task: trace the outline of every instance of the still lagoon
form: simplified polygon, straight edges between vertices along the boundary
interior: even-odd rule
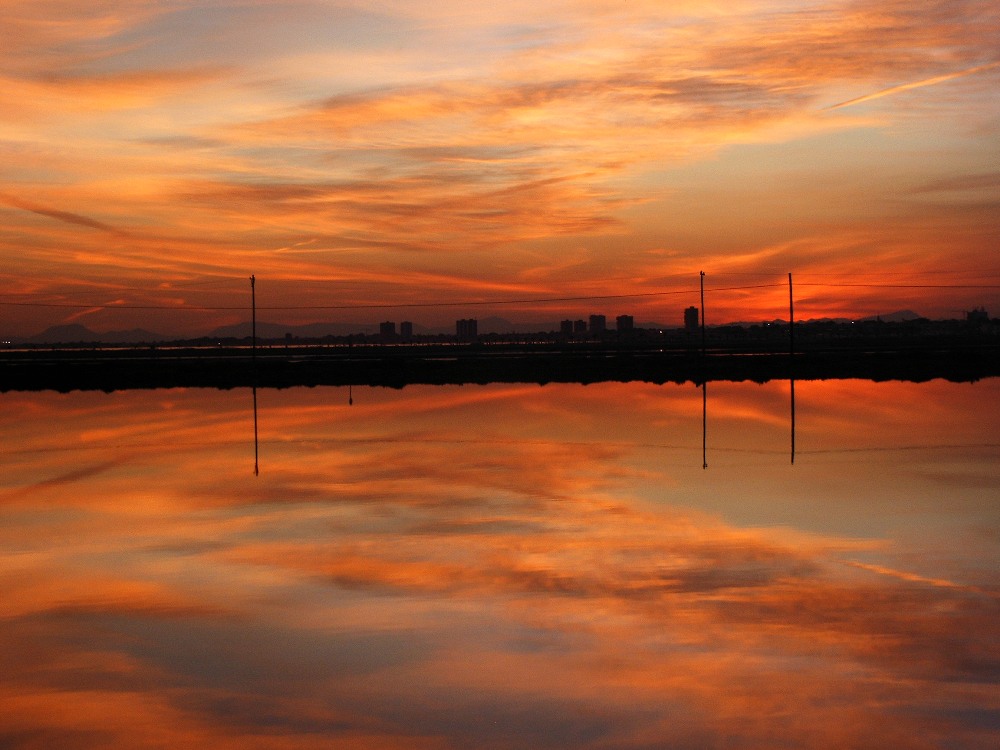
[[[0,393],[0,748],[627,748],[995,748],[1000,734],[1000,378],[970,383],[839,380],[685,384],[620,383],[260,389],[256,394],[259,474],[255,475],[254,396],[249,389]]]

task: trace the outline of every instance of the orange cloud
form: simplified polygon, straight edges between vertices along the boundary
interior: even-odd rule
[[[992,81],[997,20],[992,4],[933,2],[915,17],[909,3],[833,2],[807,9],[744,3],[726,5],[572,2],[551,8],[519,3],[488,10],[392,3],[332,9],[308,4],[218,9],[130,2],[93,10],[62,1],[40,8],[20,2],[5,10],[13,31],[3,86],[11,103],[0,118],[0,162],[11,196],[46,213],[4,212],[10,223],[0,245],[9,273],[53,293],[61,283],[98,284],[113,274],[134,288],[172,281],[256,274],[297,284],[330,277],[352,283],[351,300],[405,301],[454,293],[482,297],[494,289],[578,297],[619,277],[625,294],[651,285],[650,253],[664,251],[661,274],[742,268],[762,273],[770,260],[788,269],[872,266],[939,269],[960,259],[968,276],[994,271],[988,252],[996,206],[987,194],[976,206],[918,189],[975,172],[977,146],[943,155],[937,146],[958,111],[973,143],[988,142],[989,114],[977,94]],[[955,79],[947,112],[896,98],[893,111],[838,109],[836,118],[821,107],[881,94]],[[237,316],[218,311],[180,321],[164,312],[158,322],[193,334]],[[839,312],[867,313],[874,299],[842,289]],[[19,326],[56,322],[54,312],[18,311]],[[955,307],[955,295],[923,291],[936,313]],[[747,298],[753,317],[774,317],[776,302]],[[94,325],[128,327],[124,313],[90,318]],[[527,305],[509,308],[522,319],[554,308]],[[883,137],[890,125],[907,133],[907,147]],[[108,227],[128,234],[117,239],[90,235]],[[690,190],[687,173],[700,175],[704,190]],[[743,299],[716,311],[735,317]],[[773,154],[747,167],[759,148]],[[815,298],[830,314],[837,300]],[[443,286],[424,289],[420,280],[434,278]]]
[[[107,224],[88,217],[70,212],[33,204],[8,195],[0,194],[0,201],[10,206],[59,221],[96,230],[113,234],[121,234],[120,230]]]

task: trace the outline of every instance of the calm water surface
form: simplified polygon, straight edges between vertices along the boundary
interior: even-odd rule
[[[1000,723],[1000,379],[969,383],[797,382],[794,465],[789,384],[710,383],[705,394],[694,386],[639,384],[549,385],[263,390],[258,392],[260,476],[254,476],[253,397],[247,390],[0,395],[3,444],[0,459],[0,748],[660,748],[763,747],[996,748]]]

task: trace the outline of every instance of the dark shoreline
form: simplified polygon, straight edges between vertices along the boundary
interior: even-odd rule
[[[589,345],[583,346],[481,345],[326,347],[322,346],[250,348],[104,349],[64,349],[0,352],[0,392],[29,391],[119,390],[193,387],[227,389],[247,387],[275,388],[362,385],[396,388],[419,384],[554,383],[594,383],[604,381],[666,383],[718,381],[745,381],[843,379],[925,381],[939,378],[962,383],[1000,375],[1000,345],[990,342],[939,345],[815,348],[795,352],[724,347],[706,352],[641,346]]]

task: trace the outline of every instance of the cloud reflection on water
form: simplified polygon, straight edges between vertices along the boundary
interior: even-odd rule
[[[787,447],[787,385],[712,384],[708,442],[719,451],[710,471],[701,470],[701,397],[693,387],[611,384],[583,386],[501,386],[357,391],[351,408],[339,389],[261,391],[261,477],[252,477],[252,415],[244,392],[177,391],[112,394],[5,394],[2,521],[0,740],[11,747],[546,747],[862,746],[935,747],[947,741],[988,748],[1000,724],[996,487],[962,476],[997,477],[989,452],[921,449],[844,461],[845,452],[902,445],[994,444],[997,384],[797,383],[803,459],[793,468],[780,455]]]

